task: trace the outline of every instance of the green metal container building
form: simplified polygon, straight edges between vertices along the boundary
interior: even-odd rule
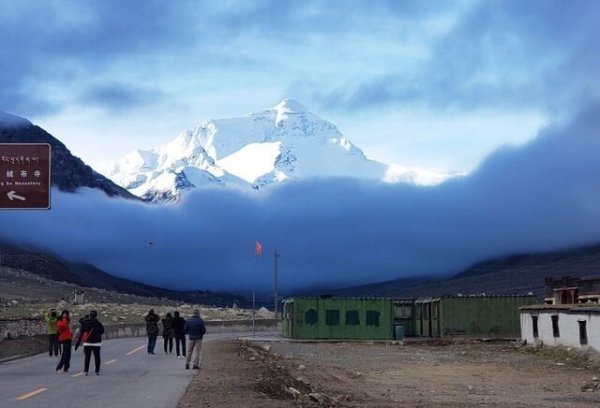
[[[534,304],[538,302],[534,295],[478,296],[450,296],[408,299],[375,298],[297,297],[284,299],[282,330],[284,336],[299,339],[344,339],[385,340],[402,339],[406,336],[427,337],[440,337],[452,335],[499,336],[511,336],[518,337],[520,333],[520,307]]]
[[[393,340],[395,335],[394,324],[394,309],[393,300],[388,298],[346,298],[324,297],[295,297],[286,299],[283,303],[282,330],[284,336],[297,339],[351,339],[374,340]]]
[[[518,295],[496,296],[483,295],[481,296],[447,296],[436,298],[420,298],[415,300],[415,336],[442,337],[448,335],[493,335],[520,336],[520,318],[519,307],[538,303],[535,295]]]

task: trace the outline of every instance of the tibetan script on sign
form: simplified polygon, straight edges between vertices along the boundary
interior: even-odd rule
[[[50,209],[50,190],[51,149],[49,144],[37,143],[0,143],[0,209]]]

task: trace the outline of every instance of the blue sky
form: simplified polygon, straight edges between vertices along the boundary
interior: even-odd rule
[[[271,107],[286,97],[294,97],[318,115],[333,122],[352,141],[374,159],[447,172],[470,171],[495,149],[506,144],[521,144],[533,138],[544,125],[569,118],[587,99],[599,96],[600,55],[597,51],[599,3],[594,1],[466,1],[444,2],[418,1],[232,1],[20,1],[0,0],[0,109],[30,119],[64,142],[73,153],[100,170],[131,150],[154,147],[206,119],[238,116]]]

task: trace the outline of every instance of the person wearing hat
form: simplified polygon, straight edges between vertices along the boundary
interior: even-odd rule
[[[44,318],[47,326],[48,341],[49,347],[49,356],[58,356],[59,352],[59,347],[57,331],[57,327],[56,327],[58,319],[57,312],[55,308],[51,308],[44,314]]]

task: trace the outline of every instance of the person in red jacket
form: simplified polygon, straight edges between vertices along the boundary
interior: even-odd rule
[[[70,366],[71,352],[72,332],[70,328],[70,319],[68,310],[63,310],[60,317],[57,321],[56,325],[57,329],[58,341],[60,345],[61,349],[61,358],[56,368],[57,372],[61,371],[68,372]]]

